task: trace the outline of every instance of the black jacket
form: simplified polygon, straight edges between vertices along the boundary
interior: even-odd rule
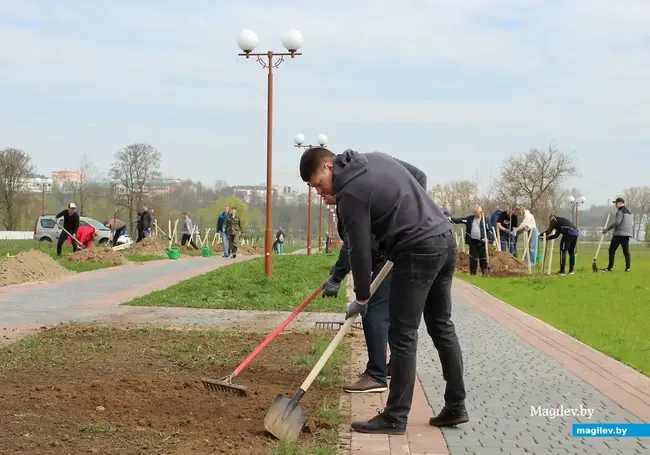
[[[342,273],[351,270],[355,280],[355,292],[359,300],[369,299],[371,276],[368,271],[377,272],[386,260],[420,241],[451,229],[447,219],[426,193],[426,175],[416,167],[379,152],[362,154],[348,150],[335,158],[334,185],[337,202],[337,214],[340,220],[339,232],[346,248],[342,248],[339,260],[334,268],[337,277],[343,278],[347,273]]]
[[[579,233],[576,227],[569,219],[562,217],[552,217],[548,228],[545,232],[540,235],[540,237],[546,233],[546,240],[552,240],[557,238],[561,235],[566,235],[574,237],[578,237]],[[554,230],[555,233],[551,235]]]
[[[75,234],[78,228],[79,228],[80,220],[78,213],[76,211],[70,214],[67,208],[56,215],[57,220],[62,217],[64,218],[63,228],[71,234]]]

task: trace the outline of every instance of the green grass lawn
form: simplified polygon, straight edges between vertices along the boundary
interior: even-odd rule
[[[25,251],[32,250],[38,250],[50,256],[55,260],[59,261],[60,264],[67,269],[76,272],[84,272],[111,267],[113,264],[105,263],[75,263],[65,260],[65,256],[73,252],[72,247],[67,243],[63,245],[61,259],[56,256],[56,244],[47,242],[40,242],[36,240],[0,240],[0,259],[8,255],[12,256]],[[156,260],[167,259],[159,256],[124,254],[129,261],[136,262],[146,262]]]
[[[337,255],[311,255],[282,255],[273,257],[273,278],[269,279],[264,273],[264,259],[260,258],[234,264],[228,267],[220,268],[200,276],[183,281],[169,288],[140,297],[130,301],[125,305],[255,310],[293,310],[321,284],[328,277]],[[345,309],[347,301],[344,282],[337,298],[316,298],[305,311],[324,311],[339,312]]]
[[[597,245],[591,244],[580,244],[575,276],[556,276],[559,266],[559,251],[554,251],[551,276],[533,275],[521,278],[486,278],[461,274],[456,276],[483,289],[496,297],[533,316],[540,319],[592,347],[650,376],[650,275],[650,248],[642,245],[631,247],[632,273],[624,273],[624,259],[619,248],[613,273],[592,272],[592,263]],[[597,262],[599,268],[606,268],[608,243],[603,243]]]

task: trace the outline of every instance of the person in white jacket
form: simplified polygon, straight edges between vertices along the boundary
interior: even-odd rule
[[[522,231],[525,231],[529,233],[529,256],[531,265],[535,265],[536,259],[539,233],[537,228],[535,219],[532,213],[528,210],[521,206],[516,208],[516,214],[520,224],[512,232],[516,234]]]

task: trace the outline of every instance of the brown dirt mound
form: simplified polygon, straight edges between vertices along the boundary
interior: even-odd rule
[[[140,242],[133,245],[127,249],[121,250],[122,253],[127,254],[143,255],[156,256],[166,257],[167,255],[164,247],[158,239],[152,238],[146,238]]]
[[[88,249],[80,250],[68,256],[67,258],[70,262],[83,263],[107,263],[114,266],[126,264],[130,262],[118,251],[115,251],[110,248],[97,247],[89,248]]]
[[[242,245],[238,247],[238,254],[247,255],[262,254],[266,253],[263,246],[258,246]]]
[[[212,245],[211,247],[214,252],[218,252],[223,253],[223,244],[214,244],[216,245]]]
[[[506,252],[499,252],[495,249],[489,248],[489,265],[493,272],[493,276],[501,277],[518,276],[528,275],[528,265],[523,261]],[[456,272],[469,273],[469,254],[460,251],[456,267]]]
[[[38,250],[32,250],[20,253],[14,257],[5,258],[0,260],[0,286],[5,286],[27,282],[55,280],[73,274],[74,273],[66,269],[48,255]]]

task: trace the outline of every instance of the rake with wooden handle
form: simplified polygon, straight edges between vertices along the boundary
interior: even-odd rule
[[[594,272],[598,272],[597,262],[597,258],[605,235],[605,233],[601,233],[601,236],[599,244],[592,264],[592,269]],[[608,214],[605,224],[603,229],[606,229],[610,218],[610,214]]]

